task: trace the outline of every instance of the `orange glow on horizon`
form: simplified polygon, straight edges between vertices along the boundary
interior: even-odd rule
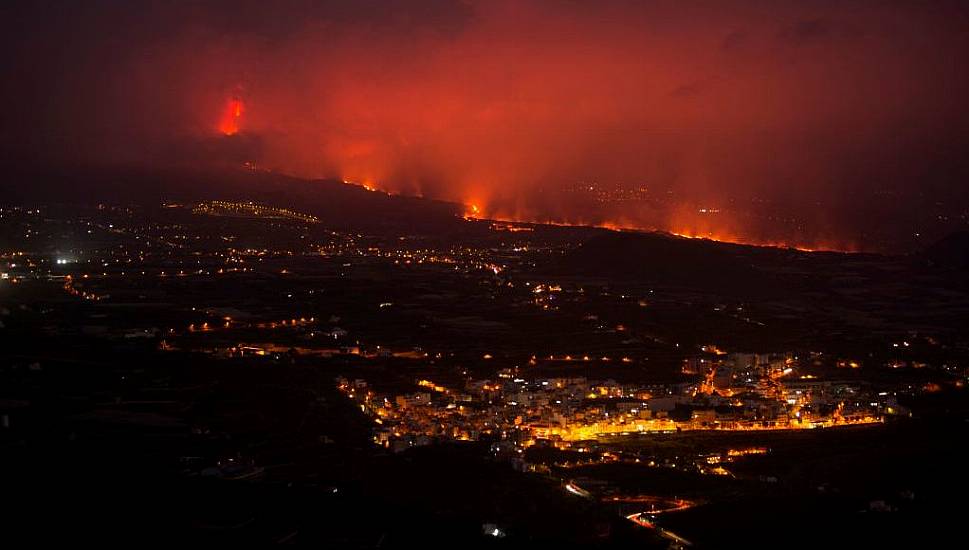
[[[211,2],[164,2],[150,10],[132,10],[120,1],[88,18],[69,10],[28,9],[10,47],[21,85],[9,87],[8,159],[11,164],[169,167],[184,171],[237,170],[259,182],[271,178],[344,179],[394,209],[387,195],[437,200],[427,213],[512,224],[541,233],[540,224],[584,226],[672,235],[718,241],[813,251],[915,253],[966,226],[965,174],[969,171],[969,113],[962,98],[969,94],[969,56],[963,2],[736,2],[549,2],[545,0],[383,2],[378,10],[368,2],[264,2],[227,6]],[[125,27],[125,55],[102,63],[105,31]],[[37,37],[57,36],[71,28],[73,53],[36,46]]]
[[[508,216],[487,211],[487,207],[482,207],[477,203],[466,203],[463,218],[470,220],[487,220],[510,223],[531,223],[543,225],[574,227],[593,227],[617,231],[639,231],[667,233],[677,237],[751,246],[791,249],[803,252],[833,252],[848,253],[859,252],[858,248],[848,243],[840,243],[821,241],[804,242],[800,241],[787,241],[779,239],[762,239],[745,237],[742,233],[715,229],[708,225],[701,229],[687,225],[677,225],[673,222],[667,226],[656,226],[650,227],[625,220],[614,220],[596,221],[547,219],[531,216],[514,215]]]
[[[733,235],[719,235],[713,232],[700,234],[701,233],[694,233],[687,229],[679,231],[668,231],[673,235],[683,238],[706,240],[736,244],[768,247],[793,249],[803,252],[856,252],[855,250],[839,248],[830,245],[820,244],[809,246],[801,244],[793,244],[782,241],[747,240]]]

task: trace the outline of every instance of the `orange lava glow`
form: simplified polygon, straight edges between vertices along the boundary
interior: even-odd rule
[[[859,252],[857,245],[851,242],[815,236],[809,239],[790,237],[790,230],[787,237],[779,237],[764,231],[756,233],[749,226],[757,223],[751,220],[746,223],[735,215],[717,208],[699,208],[688,204],[673,209],[666,224],[662,229],[677,236],[693,239],[705,239],[714,241],[748,245],[793,249],[806,252]],[[782,232],[782,226],[778,226],[778,233]]]
[[[12,84],[3,88],[8,109],[0,133],[4,160],[72,165],[167,166],[201,170],[237,166],[307,179],[343,179],[381,192],[477,206],[456,213],[484,220],[581,225],[672,233],[693,238],[811,250],[912,252],[953,231],[965,229],[969,145],[967,2],[695,1],[412,0],[396,2],[151,2],[152,9],[137,9],[138,2],[96,2],[97,8],[54,10],[51,2],[16,2],[15,31],[4,36]],[[70,29],[70,48],[50,47],[65,30]],[[125,51],[106,57],[118,41]]]
[[[244,107],[243,101],[237,97],[233,97],[228,100],[222,113],[218,127],[219,131],[224,135],[229,136],[237,134],[240,130],[241,117],[243,113]]]
[[[464,214],[464,218],[469,220],[473,219],[477,219],[481,214],[481,210],[476,203],[465,204]],[[512,220],[495,220],[498,221],[514,221]]]
[[[762,238],[747,236],[744,232],[731,229],[729,224],[724,222],[722,227],[717,227],[704,219],[704,223],[685,223],[683,216],[676,216],[667,223],[653,226],[645,226],[634,221],[620,219],[595,221],[567,219],[545,219],[533,216],[517,214],[511,215],[491,211],[485,206],[479,206],[480,203],[465,204],[464,218],[471,220],[478,219],[512,223],[530,223],[559,226],[584,227],[593,227],[618,231],[656,231],[668,233],[677,237],[753,246],[791,249],[803,252],[860,252],[858,248],[849,242],[819,240],[805,241]]]
[[[692,239],[704,239],[713,241],[745,245],[793,249],[804,252],[859,252],[856,248],[850,245],[819,242],[810,244],[797,242],[790,242],[778,240],[747,239],[740,236],[728,233],[719,233],[715,231],[695,232],[688,228],[682,228],[667,231],[675,236]]]

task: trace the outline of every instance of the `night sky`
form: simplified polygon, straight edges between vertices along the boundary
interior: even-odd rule
[[[35,1],[2,3],[0,144],[6,162],[171,165],[239,164],[244,161],[292,175],[342,178],[392,191],[474,203],[490,216],[621,225],[725,236],[738,240],[830,243],[833,248],[879,248],[866,235],[880,232],[937,235],[966,226],[969,184],[969,72],[969,2],[812,1],[580,2],[434,0],[326,2],[308,1]],[[662,201],[591,208],[562,190],[584,184],[645,187]],[[698,214],[701,209],[723,211],[715,218]]]

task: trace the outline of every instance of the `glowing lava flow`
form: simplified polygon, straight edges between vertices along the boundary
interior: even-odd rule
[[[219,131],[226,136],[231,136],[237,134],[240,129],[240,124],[244,106],[242,100],[237,97],[232,97],[227,103],[220,119],[219,126]]]
[[[810,247],[798,244],[791,244],[781,241],[773,241],[751,240],[730,236],[720,236],[714,233],[697,233],[687,230],[669,231],[670,234],[683,238],[705,240],[734,244],[746,245],[763,247],[782,248],[797,250],[803,252],[854,252],[854,250],[847,250],[826,245],[812,245]]]
[[[480,207],[475,204],[465,205],[464,219],[469,220],[486,220],[509,223],[525,223],[572,227],[594,227],[619,231],[640,231],[668,233],[677,237],[751,246],[790,249],[805,252],[858,252],[854,246],[835,246],[824,244],[811,244],[810,246],[799,243],[794,244],[784,241],[749,239],[727,234],[722,235],[711,232],[699,232],[686,229],[670,229],[659,227],[645,227],[638,225],[621,222],[602,221],[598,222],[575,222],[543,219],[497,216],[482,212]]]
[[[474,199],[464,199],[462,217],[469,221],[489,221],[505,223],[531,224],[570,227],[593,227],[617,231],[658,232],[684,238],[750,246],[788,249],[804,252],[836,252],[840,253],[859,252],[858,248],[851,244],[828,244],[828,242],[808,241],[791,242],[780,240],[753,239],[737,235],[732,232],[717,232],[710,230],[696,230],[687,225],[675,223],[670,226],[644,226],[629,220],[609,221],[596,221],[551,219],[519,214],[508,216],[491,211],[486,204]],[[390,192],[382,190],[377,184],[366,183],[361,184],[344,178],[344,184],[360,186],[369,191]],[[235,100],[238,104],[241,110],[241,101]]]

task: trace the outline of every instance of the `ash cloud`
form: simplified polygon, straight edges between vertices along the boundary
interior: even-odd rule
[[[594,223],[611,222],[673,230],[688,226],[752,240],[851,241],[865,247],[876,231],[871,213],[907,220],[915,209],[951,208],[966,190],[969,122],[966,112],[969,16],[960,2],[654,2],[434,1],[128,2],[102,0],[82,3],[12,2],[1,8],[4,29],[0,94],[6,107],[0,127],[0,141],[8,158],[161,164],[252,161],[287,173],[367,182],[389,190],[481,204],[494,216]],[[563,191],[579,182],[643,186],[661,195],[652,202],[588,208]],[[225,140],[216,130],[226,99],[240,92],[245,106],[237,139]],[[723,211],[718,219],[697,218],[704,207]]]

